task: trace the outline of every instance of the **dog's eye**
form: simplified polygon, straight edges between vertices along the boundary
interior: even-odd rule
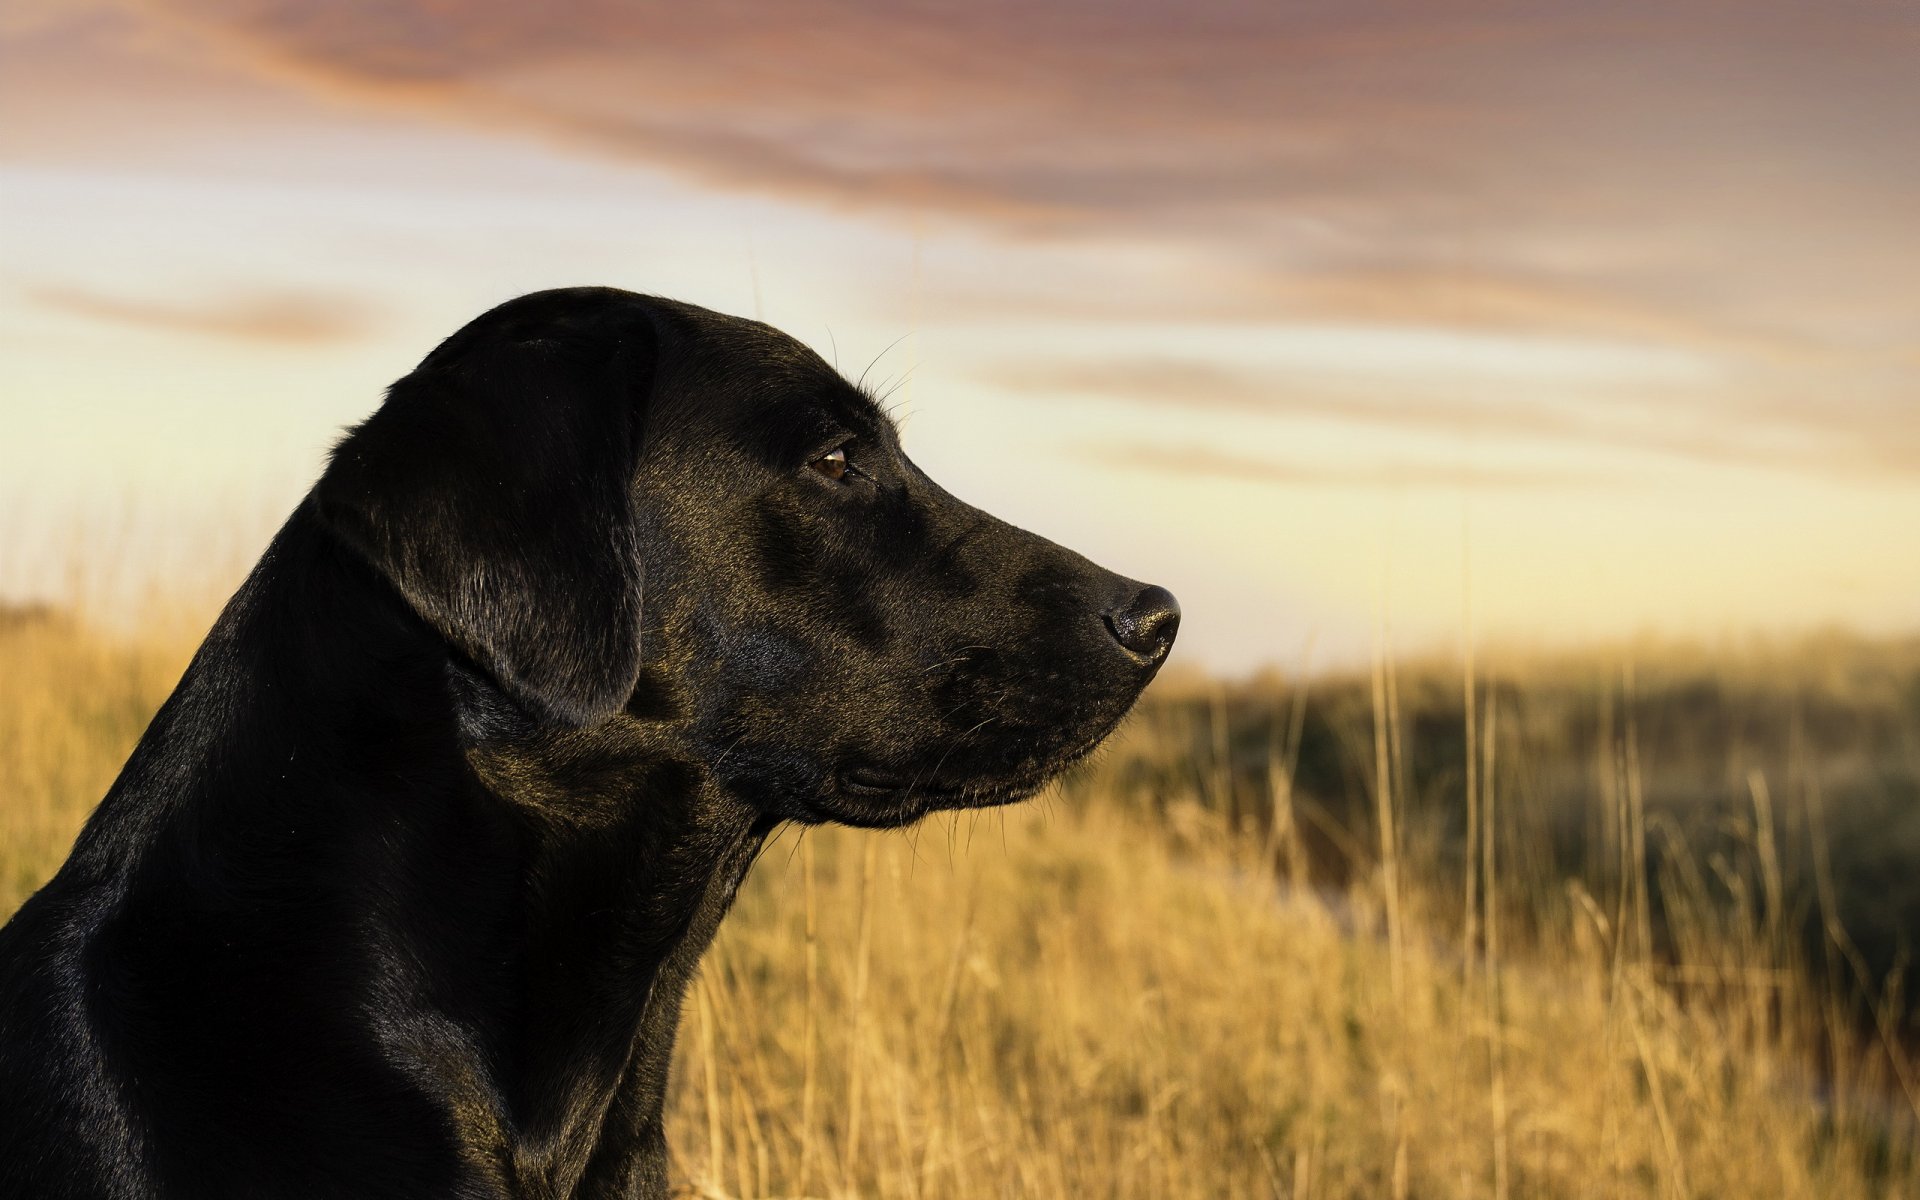
[[[838,448],[808,464],[812,470],[836,481],[844,479],[851,471],[844,448]]]

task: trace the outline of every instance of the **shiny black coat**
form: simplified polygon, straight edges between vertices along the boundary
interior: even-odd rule
[[[56,875],[0,932],[0,1197],[532,1197],[665,1195],[663,1096],[682,991],[764,838],[781,821],[900,825],[936,809],[1004,803],[1029,795],[1111,731],[1169,650],[1179,613],[1164,590],[1140,587],[952,499],[912,466],[877,405],[797,343],[759,324],[604,288],[524,296],[483,316],[443,343],[353,432],[223,613]]]

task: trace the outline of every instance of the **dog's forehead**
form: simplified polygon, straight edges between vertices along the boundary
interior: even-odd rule
[[[873,397],[847,380],[810,348],[784,332],[756,321],[702,311],[684,330],[682,369],[675,372],[678,404],[691,407],[729,429],[749,447],[771,458],[783,458],[798,450],[814,450],[822,439],[845,437],[891,440],[897,435],[892,422]]]
[[[478,353],[506,346],[539,346],[557,363],[579,365],[621,360],[646,380],[647,424],[656,442],[720,435],[769,465],[792,465],[795,456],[820,451],[831,438],[866,439],[897,444],[897,430],[873,398],[849,382],[807,345],[770,325],[682,302],[606,288],[567,288],[525,295],[490,310],[450,337],[423,362],[422,369],[455,369]]]

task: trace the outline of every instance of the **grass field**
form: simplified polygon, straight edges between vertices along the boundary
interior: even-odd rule
[[[1703,658],[1672,650],[1498,664],[1468,692],[1457,666],[1409,666],[1295,687],[1271,678],[1231,688],[1167,679],[1110,753],[1042,800],[1016,809],[936,820],[901,835],[789,830],[764,855],[690,997],[676,1067],[672,1137],[685,1190],[701,1196],[1059,1197],[1900,1197],[1920,1195],[1905,997],[1887,986],[1913,906],[1914,779],[1920,776],[1920,649],[1839,641]],[[0,914],[8,913],[51,872],[194,646],[187,622],[113,639],[56,614],[14,614],[0,621]]]

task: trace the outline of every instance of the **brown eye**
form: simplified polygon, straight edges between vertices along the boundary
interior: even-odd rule
[[[844,448],[836,449],[824,456],[813,461],[808,465],[811,469],[833,480],[841,480],[850,472]]]

